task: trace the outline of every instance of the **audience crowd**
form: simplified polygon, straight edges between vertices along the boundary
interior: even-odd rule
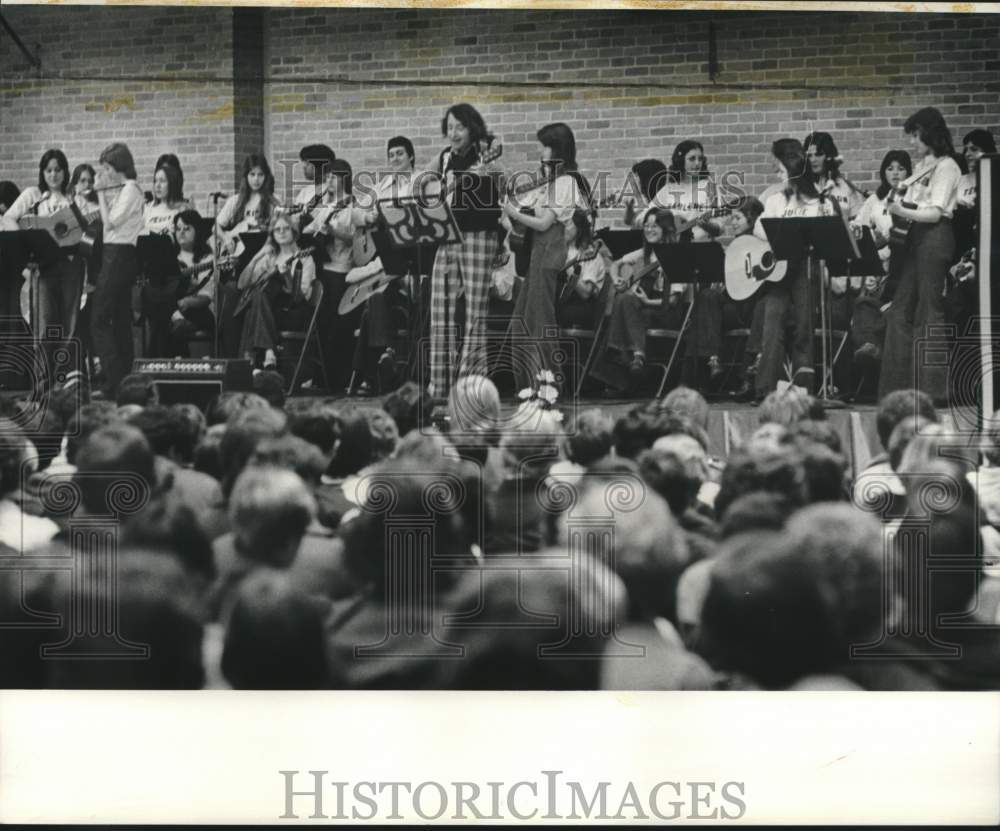
[[[961,435],[915,390],[892,392],[878,404],[877,429],[883,452],[854,472],[840,437],[815,401],[794,388],[771,394],[760,406],[760,427],[721,459],[709,453],[708,406],[698,393],[683,387],[615,418],[603,409],[582,409],[570,420],[536,400],[507,415],[490,380],[472,375],[455,385],[446,412],[434,412],[416,384],[406,384],[379,405],[285,399],[264,374],[255,393],[224,393],[206,408],[160,404],[148,375],[126,377],[116,400],[75,405],[71,389],[57,391],[33,418],[8,402],[0,429],[0,686],[22,688],[235,689],[740,689],[933,690],[1000,689],[1000,414],[976,436]]]

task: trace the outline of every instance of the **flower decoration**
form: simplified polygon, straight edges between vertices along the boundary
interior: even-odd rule
[[[555,376],[549,369],[543,369],[535,375],[535,384],[531,387],[522,388],[518,393],[518,399],[523,402],[518,410],[525,410],[529,409],[551,411],[553,416],[561,422],[563,418],[563,414],[555,408],[559,395],[558,389],[555,385],[556,381]]]

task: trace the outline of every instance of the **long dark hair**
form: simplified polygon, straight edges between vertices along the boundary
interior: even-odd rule
[[[585,196],[588,205],[592,204],[592,192],[588,180],[579,172],[576,157],[576,148],[575,137],[571,128],[564,123],[558,122],[543,126],[536,133],[537,140],[544,146],[553,150],[550,164],[550,172],[554,175],[568,174],[574,178]]]
[[[442,136],[447,136],[448,130],[447,125],[448,115],[452,116],[468,130],[470,135],[470,145],[478,151],[479,143],[484,140],[490,143],[494,137],[488,130],[482,115],[472,105],[465,103],[459,103],[448,108],[442,118],[441,127]]]
[[[886,177],[886,170],[891,163],[897,162],[905,168],[907,176],[912,175],[913,168],[911,159],[907,151],[901,150],[890,150],[884,157],[881,163],[879,172],[880,180],[880,184],[876,191],[877,198],[881,200],[886,196],[891,188]]]
[[[238,201],[234,212],[235,224],[242,220],[246,206],[253,192],[248,183],[248,175],[255,167],[259,167],[265,173],[265,181],[259,192],[261,205],[261,217],[264,223],[269,223],[271,218],[275,180],[270,167],[263,154],[251,154],[246,157],[243,163],[241,177]]]
[[[168,162],[163,162],[154,170],[154,175],[162,170],[167,180],[167,193],[166,202],[168,205],[184,201],[183,190],[183,177],[179,168]],[[154,199],[154,204],[159,201]]]
[[[185,209],[176,214],[173,221],[175,230],[178,220],[195,229],[195,240],[193,254],[196,263],[211,254],[211,248],[208,243],[209,235],[209,229],[205,225],[200,214],[195,209]]]
[[[63,173],[61,192],[65,195],[69,187],[70,175],[68,162],[64,153],[60,149],[50,148],[43,154],[39,163],[39,172],[38,187],[40,191],[44,193],[50,190],[45,180],[44,172],[50,161],[55,159]]]
[[[830,180],[835,181],[841,178],[839,154],[837,147],[830,133],[819,131],[814,131],[807,135],[802,143],[804,151],[807,152],[810,146],[814,146],[817,152],[825,156],[823,172]]]
[[[76,186],[84,172],[90,173],[92,184],[96,178],[96,172],[90,164],[86,163],[81,163],[76,166],[73,171],[70,179],[68,191],[70,195],[74,195]],[[97,196],[95,192],[90,192],[87,197],[89,202],[97,203]]]
[[[704,159],[702,168],[699,172],[698,176],[703,176],[708,174],[708,170],[707,157],[704,156],[704,149],[703,144],[695,140],[684,140],[677,145],[674,150],[671,159],[669,170],[669,174],[672,181],[677,183],[681,182],[685,174],[685,167],[684,160],[687,154],[693,149],[697,149],[702,152]]]
[[[648,200],[652,201],[658,191],[666,184],[668,177],[668,170],[666,166],[661,160],[649,158],[640,160],[633,165],[631,171],[638,177],[641,194]]]
[[[936,157],[950,156],[957,159],[950,131],[940,111],[933,107],[926,107],[909,116],[904,124],[904,132],[910,135],[917,134],[922,142],[929,148]]]
[[[811,198],[818,198],[818,192],[815,185],[815,179],[807,162],[803,146],[798,140],[790,138],[783,138],[773,142],[771,151],[773,156],[784,166],[788,179],[784,192],[789,197],[796,194]]]
[[[670,210],[665,208],[657,208],[647,213],[643,223],[644,227],[650,215],[654,217],[656,224],[663,230],[664,234],[663,239],[660,244],[668,244],[676,241],[676,229],[674,213]],[[648,262],[653,253],[653,249],[643,235],[643,245],[644,257]]]
[[[127,179],[134,181],[137,177],[133,157],[127,145],[122,142],[113,142],[104,149],[100,155],[99,162],[103,164],[107,164]]]

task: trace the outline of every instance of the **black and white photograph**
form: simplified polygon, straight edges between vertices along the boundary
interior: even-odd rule
[[[1000,18],[995,4],[729,4],[533,4],[274,5],[0,5],[0,689],[11,691],[127,691],[143,708],[167,691],[377,692],[398,707],[429,691],[472,703],[480,693],[686,693],[657,700],[737,703],[762,693],[842,694],[862,708],[882,694],[1000,692],[1000,236]],[[267,768],[274,821],[306,817],[424,821],[561,819],[764,820],[738,770],[706,782],[612,783],[607,812],[579,781],[559,784],[543,762],[524,774],[534,795],[470,781],[408,789],[401,800],[348,778],[334,786],[284,754]],[[221,692],[183,698],[191,711],[221,703]]]

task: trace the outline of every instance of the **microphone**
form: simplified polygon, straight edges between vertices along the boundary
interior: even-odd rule
[[[227,195],[222,192],[213,192],[209,194],[211,201],[215,202],[222,198],[223,198]]]

